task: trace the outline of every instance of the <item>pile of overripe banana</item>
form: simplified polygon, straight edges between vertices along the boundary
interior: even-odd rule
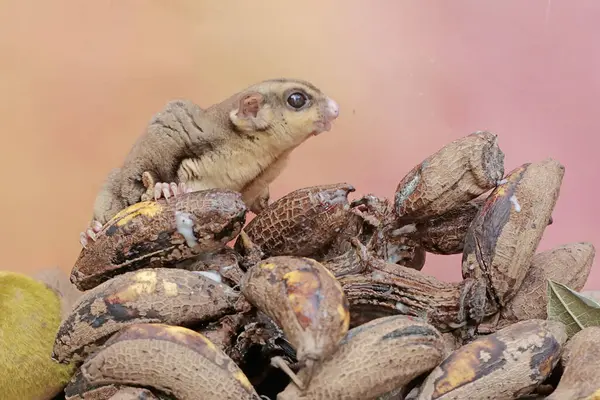
[[[300,189],[277,200],[245,226],[247,210],[238,192],[217,189],[188,193],[166,200],[140,202],[122,211],[104,226],[96,241],[82,251],[71,273],[71,282],[83,293],[58,329],[52,357],[56,362],[76,364],[77,371],[64,391],[65,399],[176,399],[181,400],[308,399],[518,399],[523,398],[590,399],[600,395],[600,328],[588,327],[571,336],[564,323],[547,318],[547,281],[556,281],[576,291],[584,288],[596,250],[590,243],[571,243],[543,252],[535,253],[557,201],[565,168],[552,158],[525,164],[504,175],[504,154],[498,147],[496,134],[477,132],[452,142],[423,161],[400,181],[392,202],[369,194],[352,201],[347,197],[356,190],[348,182]],[[427,254],[462,254],[463,282],[445,283],[421,272]]]

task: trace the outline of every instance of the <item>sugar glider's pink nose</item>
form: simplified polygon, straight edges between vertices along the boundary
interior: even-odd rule
[[[329,98],[328,97],[327,104],[327,112],[331,120],[332,119],[336,119],[339,115],[339,105],[333,100]]]

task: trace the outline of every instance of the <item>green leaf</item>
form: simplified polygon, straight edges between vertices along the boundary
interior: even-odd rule
[[[548,279],[547,282],[548,299],[547,310],[548,319],[560,322],[566,325],[568,337],[570,338],[576,333],[586,327],[593,326],[600,326],[600,303],[589,297],[583,295],[560,283]]]

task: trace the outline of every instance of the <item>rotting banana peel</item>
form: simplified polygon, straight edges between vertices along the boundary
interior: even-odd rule
[[[548,158],[535,163],[526,163],[510,172],[503,183],[498,186],[490,195],[471,224],[465,238],[462,262],[463,278],[483,279],[488,283],[488,299],[492,307],[505,306],[518,292],[525,278],[538,245],[547,226],[558,198],[565,170],[564,166],[555,160]]]
[[[594,400],[600,398],[600,327],[596,326],[592,326],[583,329],[571,337],[566,346],[563,356],[563,360],[564,371],[556,389],[551,395],[546,398],[549,400]]]
[[[445,358],[443,362],[432,371],[422,384],[418,400],[452,400],[493,398],[499,400],[511,400],[530,393],[549,376],[560,359],[562,348],[567,339],[565,326],[560,322],[541,320],[528,320],[516,323],[491,335],[483,336],[459,348]]]
[[[23,274],[1,271],[0,276],[0,396],[3,400],[49,400],[61,391],[68,382],[74,372],[74,366],[57,364],[51,360],[52,345],[61,320],[61,299],[59,294],[52,288],[43,283]]]
[[[167,268],[138,270],[120,275],[84,293],[74,306],[68,317],[63,320],[57,333],[52,356],[60,362],[82,361],[92,351],[111,335],[126,326],[138,323],[161,323],[186,326],[197,323],[215,320],[227,314],[239,311],[238,305],[248,304],[239,294],[229,287],[197,272]]]
[[[88,358],[81,367],[82,376],[93,385],[106,384],[117,384],[150,387],[174,396],[179,400],[260,400],[259,396],[243,372],[231,359],[204,336],[186,328],[161,324],[138,324],[125,327],[106,341],[102,349]]]
[[[486,322],[478,327],[478,333],[491,333],[519,321],[531,319],[547,319],[547,279],[561,283],[576,291],[580,291],[586,283],[592,267],[595,255],[595,247],[589,242],[575,242],[557,246],[551,249],[535,254],[520,289],[516,294],[499,313],[495,314]]]
[[[273,203],[245,226],[244,231],[255,246],[259,247],[266,257],[275,256],[290,256],[311,257],[332,242],[339,232],[348,222],[351,216],[348,195],[356,189],[348,183],[338,183],[304,188],[296,190],[284,196]],[[245,244],[241,237],[235,242],[235,249],[241,254],[245,255]]]
[[[92,385],[85,380],[80,370],[78,370],[64,390],[64,400],[173,400],[172,397],[154,390],[152,391],[146,388],[142,388],[116,384],[100,385]]]
[[[376,319],[350,330],[333,356],[316,368],[309,386],[304,392],[291,382],[283,392],[278,395],[277,400],[316,400],[335,399],[354,400],[373,399],[405,385],[420,375],[432,370],[441,362],[444,352],[444,343],[441,333],[428,323],[404,315],[397,315]],[[301,380],[306,371],[301,370],[298,375]]]
[[[394,201],[394,209],[400,221],[406,223],[439,216],[462,204],[475,198],[496,186],[497,182],[502,179],[504,172],[504,155],[497,143],[497,135],[486,131],[479,131],[451,142],[416,166],[405,176],[397,186]]]
[[[105,224],[93,243],[82,250],[71,272],[71,282],[80,290],[88,290],[118,274],[138,269],[154,267],[171,267],[177,263],[197,256],[203,253],[217,251],[238,235],[245,223],[247,208],[238,192],[221,189],[211,189],[184,194],[173,198],[168,202],[164,199],[136,203],[121,211]]]
[[[265,259],[250,269],[241,280],[241,292],[249,302],[266,314],[281,328],[285,336],[296,351],[297,359],[306,369],[303,382],[297,380],[292,372],[286,369],[279,359],[275,361],[278,367],[282,368],[301,388],[309,383],[312,369],[335,351],[349,328],[350,317],[348,301],[339,282],[323,265],[310,258],[285,256],[278,256]]]

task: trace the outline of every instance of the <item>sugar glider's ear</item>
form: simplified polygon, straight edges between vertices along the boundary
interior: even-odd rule
[[[242,96],[237,107],[230,112],[230,118],[233,124],[239,129],[243,131],[252,131],[265,130],[271,123],[273,119],[273,111],[270,105],[265,102],[263,95],[257,92],[251,92]]]

